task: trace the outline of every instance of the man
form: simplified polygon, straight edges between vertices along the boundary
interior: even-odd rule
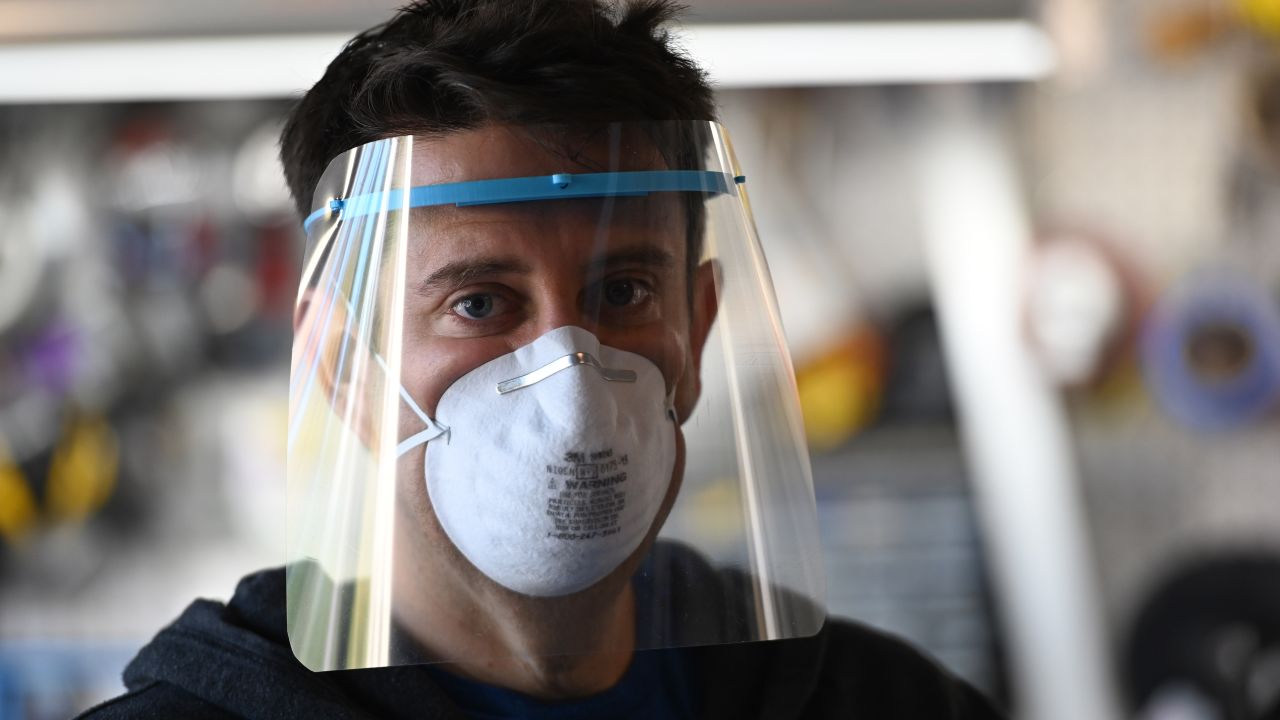
[[[897,640],[825,616],[807,459],[797,439],[794,389],[739,173],[701,71],[672,49],[661,27],[674,11],[664,0],[643,0],[615,8],[593,0],[437,0],[416,3],[351,42],[294,111],[282,137],[282,158],[308,237],[298,308],[290,403],[290,565],[245,578],[228,605],[198,601],[139,654],[124,674],[129,693],[90,712],[87,717],[997,717],[983,697]],[[672,530],[684,543],[656,539],[692,481],[729,493],[732,522],[716,524],[686,512]],[[711,554],[733,568],[713,570]]]

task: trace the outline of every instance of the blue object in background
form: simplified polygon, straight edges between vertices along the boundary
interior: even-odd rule
[[[1167,413],[1181,423],[1196,430],[1228,430],[1257,421],[1280,403],[1280,308],[1276,299],[1262,286],[1245,276],[1225,270],[1195,275],[1163,296],[1145,323],[1141,349],[1144,374],[1152,393]]]
[[[121,675],[124,667],[138,650],[138,645],[122,643],[88,644],[52,641],[17,641],[0,644],[0,720],[65,720],[100,702],[124,691]]]

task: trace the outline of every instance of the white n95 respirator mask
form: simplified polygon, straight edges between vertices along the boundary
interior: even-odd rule
[[[498,584],[522,594],[544,597],[568,595],[591,586],[622,564],[646,537],[669,487],[675,460],[675,416],[661,370],[644,356],[601,345],[592,333],[577,327],[561,327],[466,374],[445,390],[431,419],[405,391],[401,396],[429,427],[398,445],[399,455],[425,444],[424,472],[427,490],[439,523],[455,546],[475,567]]]

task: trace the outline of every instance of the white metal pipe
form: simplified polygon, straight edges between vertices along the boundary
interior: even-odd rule
[[[1035,720],[1107,720],[1119,717],[1103,622],[1065,414],[1059,396],[1039,368],[1022,332],[1021,314],[1025,261],[1030,245],[1030,231],[1005,128],[995,112],[985,112],[974,88],[950,87],[931,90],[915,139],[918,162],[921,220],[931,281],[979,514],[991,554],[994,579],[1006,630],[1019,717]]]

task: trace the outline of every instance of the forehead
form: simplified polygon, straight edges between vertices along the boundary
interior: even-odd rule
[[[682,196],[676,193],[654,193],[646,197],[621,197],[539,201],[456,207],[451,205],[414,209],[409,227],[420,256],[434,256],[442,264],[462,254],[499,250],[546,261],[558,257],[578,259],[594,253],[605,253],[623,246],[660,245],[673,257],[684,257],[687,230]],[[491,126],[437,137],[415,138],[412,165],[412,184],[423,185],[571,173],[660,170],[667,167],[660,153],[637,132],[540,130],[536,132],[499,126]]]
[[[419,136],[414,139],[411,169],[415,186],[476,180],[547,175],[563,172],[578,173],[669,169],[657,147],[641,129],[614,125],[597,128],[558,128],[554,127],[524,128],[496,125],[488,126],[436,136]]]

